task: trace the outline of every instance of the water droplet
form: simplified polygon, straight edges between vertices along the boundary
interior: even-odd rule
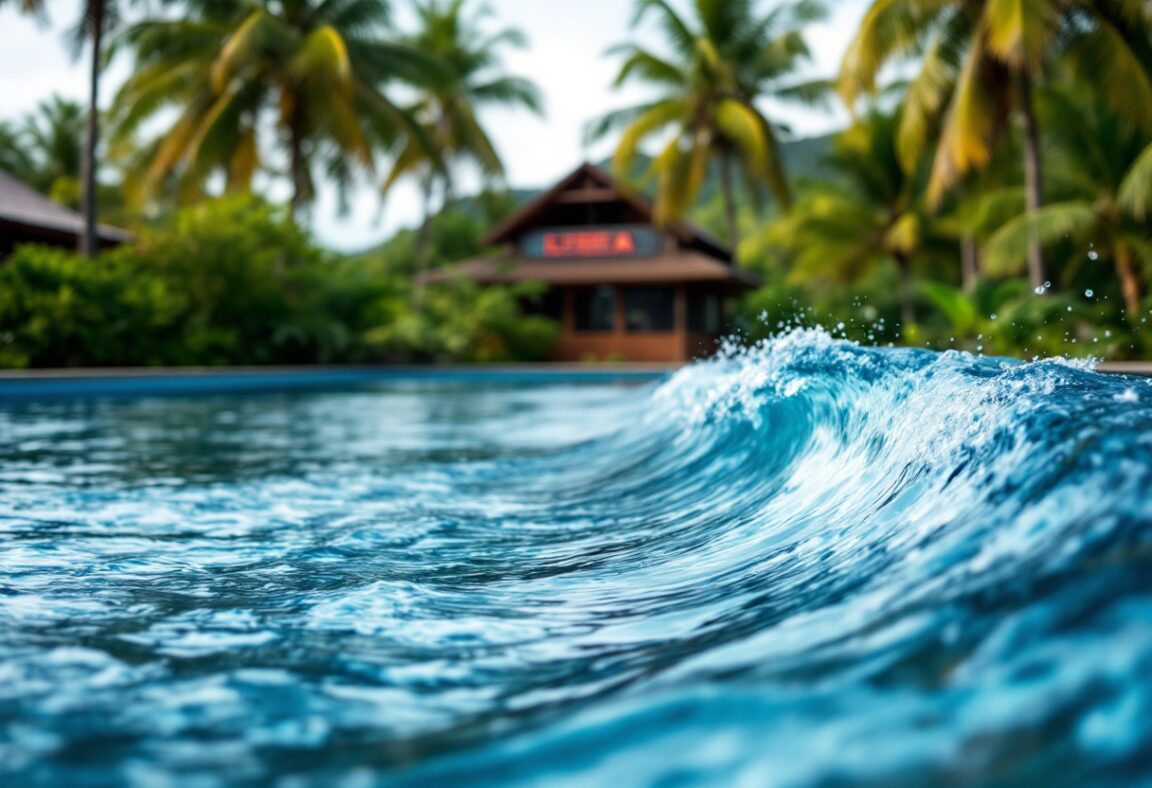
[[[1088,257],[1092,262],[1098,261],[1100,256],[1097,252],[1093,250],[1088,253]]]
[[[1093,298],[1094,296],[1094,291],[1091,289],[1086,289],[1084,295],[1088,298]]]

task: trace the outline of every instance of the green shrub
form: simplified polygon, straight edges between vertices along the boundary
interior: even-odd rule
[[[162,278],[140,271],[128,255],[113,252],[97,260],[86,260],[60,250],[26,245],[18,249],[0,268],[0,364],[5,367],[144,364],[165,362],[170,345],[180,339],[182,318],[190,303],[187,295]]]
[[[342,258],[320,249],[283,209],[250,197],[235,197],[205,203],[181,212],[161,227],[146,232],[137,243],[88,260],[58,249],[23,246],[0,266],[0,366],[303,364],[410,360],[502,361],[535,359],[545,355],[557,335],[554,322],[522,315],[518,303],[534,290],[530,287],[485,289],[463,280],[429,289],[422,300],[414,297],[410,275],[368,258]]]
[[[382,305],[378,325],[366,333],[366,340],[387,356],[409,360],[462,361],[488,362],[495,361],[526,361],[544,359],[558,336],[559,326],[554,320],[521,314],[520,301],[540,292],[542,288],[533,284],[512,287],[481,287],[469,280],[462,278],[427,288],[421,299],[392,299]]]

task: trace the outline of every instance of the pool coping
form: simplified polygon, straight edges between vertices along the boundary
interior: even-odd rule
[[[387,382],[570,383],[652,382],[663,379],[684,365],[660,363],[581,364],[541,363],[533,364],[296,366],[75,368],[20,370],[0,370],[0,401],[103,396],[175,396],[202,393],[237,393],[274,392]],[[1104,362],[1096,368],[1102,372],[1152,376],[1152,362]]]
[[[681,366],[665,364],[623,364],[601,365],[577,364],[479,364],[473,365],[383,365],[337,366],[68,368],[64,369],[0,370],[0,401],[66,397],[179,395],[202,393],[230,393],[273,392],[381,382],[420,382],[535,383],[648,382],[662,379]]]
[[[331,373],[412,375],[419,374],[486,373],[515,374],[578,374],[591,376],[618,374],[656,375],[674,371],[685,365],[668,363],[622,363],[618,364],[542,363],[532,364],[436,364],[418,365],[414,364],[262,366],[184,367],[87,367],[31,369],[0,369],[0,381],[32,379],[89,379],[143,377],[153,378],[162,377],[220,376],[237,374],[268,375]]]

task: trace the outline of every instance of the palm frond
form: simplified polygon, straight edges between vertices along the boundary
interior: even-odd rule
[[[1025,270],[1030,240],[1034,237],[1045,244],[1070,236],[1078,238],[1086,236],[1097,224],[1098,218],[1091,204],[1080,202],[1069,202],[1048,205],[1033,213],[1025,213],[1007,223],[990,238],[984,248],[983,268],[992,276],[1016,275]]]
[[[1058,34],[1062,23],[1062,12],[1058,5],[1048,0],[985,0],[983,4],[982,24],[987,48],[990,54],[1015,68],[1037,68]]]
[[[876,0],[869,7],[841,62],[839,85],[841,94],[847,104],[852,107],[860,95],[874,91],[881,68],[892,59],[913,52],[919,45],[932,26],[939,23],[939,16],[949,4],[943,0]]]
[[[1141,221],[1148,219],[1152,214],[1152,144],[1149,144],[1134,162],[1121,184],[1118,196],[1121,206],[1131,215]]]
[[[929,202],[937,206],[945,192],[957,183],[962,176],[972,170],[982,169],[991,160],[994,144],[1001,131],[1007,114],[1002,105],[1006,102],[1007,77],[1003,72],[1003,68],[987,57],[981,39],[976,39],[969,49],[946,113],[928,188]]]

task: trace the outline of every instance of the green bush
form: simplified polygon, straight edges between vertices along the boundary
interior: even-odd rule
[[[20,247],[0,268],[0,366],[303,364],[411,360],[524,360],[542,357],[555,339],[556,327],[551,321],[521,315],[519,304],[532,288],[484,289],[464,280],[429,289],[420,300],[412,291],[410,274],[369,258],[342,258],[320,249],[283,209],[250,197],[234,197],[202,204],[179,213],[159,228],[148,231],[135,243],[88,261],[61,250],[32,246]]]
[[[92,262],[60,250],[33,246],[20,247],[0,268],[0,367],[155,364],[168,362],[169,347],[181,339],[181,323],[190,303],[187,294],[160,277],[140,271],[128,254],[112,253]]]
[[[541,317],[521,315],[519,303],[523,300],[539,293],[542,289],[534,284],[512,287],[480,287],[468,279],[460,278],[430,287],[419,300],[392,300],[383,306],[379,324],[367,333],[366,340],[388,357],[410,360],[463,361],[475,362],[539,360],[546,357],[559,333],[558,323]]]

